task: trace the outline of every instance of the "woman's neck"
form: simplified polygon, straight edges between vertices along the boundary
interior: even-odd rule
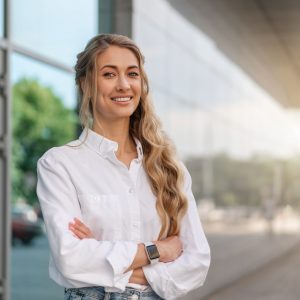
[[[128,118],[129,119],[116,120],[108,122],[105,122],[101,121],[101,129],[97,124],[97,123],[94,124],[92,129],[97,133],[102,135],[107,138],[118,143],[118,150],[116,154],[118,158],[120,158],[129,153],[132,153],[136,151],[136,147],[134,142],[129,132],[129,125],[130,119]]]

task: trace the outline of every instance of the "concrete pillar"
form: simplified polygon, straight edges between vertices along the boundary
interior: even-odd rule
[[[132,15],[133,7],[132,0],[99,0],[99,33],[115,33],[125,35],[131,37],[132,35]]]

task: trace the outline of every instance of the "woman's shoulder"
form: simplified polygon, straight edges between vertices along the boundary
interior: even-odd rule
[[[49,149],[40,157],[39,162],[44,161],[46,161],[50,163],[55,163],[60,161],[64,161],[67,158],[73,155],[74,152],[78,151],[81,147],[81,141],[77,139],[70,142],[61,146],[59,146],[53,147]]]

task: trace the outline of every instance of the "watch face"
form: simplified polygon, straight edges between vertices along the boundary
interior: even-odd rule
[[[148,247],[147,245],[147,250],[149,257],[151,260],[159,258],[160,256],[158,251],[156,245],[149,245]]]

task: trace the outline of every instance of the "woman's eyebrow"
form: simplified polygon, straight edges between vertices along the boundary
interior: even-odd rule
[[[131,65],[133,66],[129,66],[128,69],[131,69],[135,68],[139,69],[140,68],[136,65]]]
[[[105,68],[110,68],[117,69],[119,68],[115,65],[105,65],[99,69],[101,70]],[[131,65],[126,68],[128,69],[133,69],[134,68],[138,69],[140,68],[136,65]]]

